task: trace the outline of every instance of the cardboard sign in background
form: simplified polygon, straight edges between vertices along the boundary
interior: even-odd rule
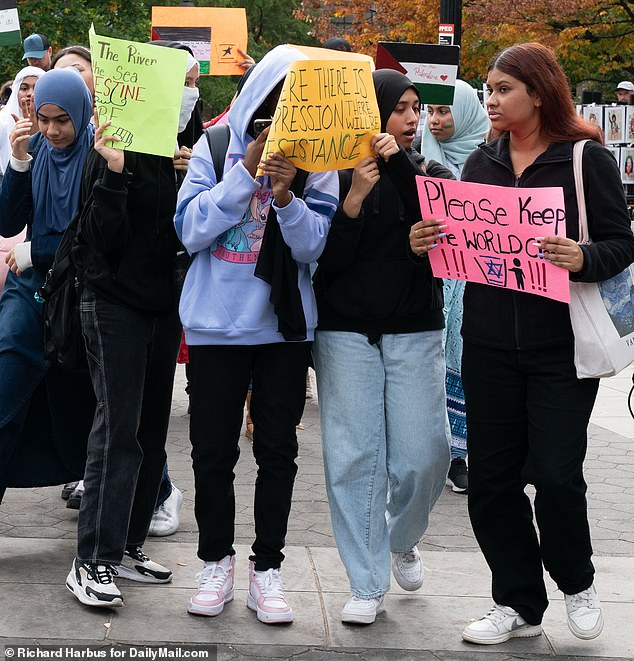
[[[535,244],[536,237],[565,236],[565,209],[562,188],[512,188],[432,178],[417,177],[417,183],[422,219],[445,219],[446,236],[438,240],[438,246],[427,252],[435,277],[463,280],[535,294],[567,303],[570,301],[569,272],[538,257],[539,248]]]
[[[264,150],[263,159],[270,153],[281,152],[289,158],[295,166],[311,172],[316,172],[352,168],[363,158],[372,154],[370,143],[372,136],[380,131],[380,118],[369,61],[348,60],[300,60],[291,64],[283,86]]]
[[[4,46],[22,43],[18,13],[16,5],[16,0],[0,0],[0,46]]]
[[[166,7],[154,6],[152,10],[152,39],[166,39],[180,42],[192,48],[194,55],[199,62],[201,75],[242,75],[245,70],[236,63],[244,59],[238,53],[238,48],[246,54],[248,40],[246,10],[242,8],[210,7]]]
[[[455,84],[460,57],[460,46],[444,46],[433,44],[421,44],[394,42],[379,42],[377,48],[376,69],[393,69],[399,71],[408,77],[418,90],[422,103],[452,105],[454,96]]]
[[[89,34],[95,89],[95,100],[100,124],[111,121],[107,134],[120,136],[121,141],[111,144],[115,148],[162,156],[173,157],[176,145],[178,123],[186,70],[187,54],[184,50],[145,44],[96,35],[92,28]]]

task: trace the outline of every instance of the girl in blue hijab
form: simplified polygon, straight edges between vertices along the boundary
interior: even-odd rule
[[[85,459],[85,446],[94,408],[94,398],[87,373],[72,374],[64,372],[44,359],[41,307],[34,297],[52,263],[58,245],[77,208],[83,166],[92,145],[94,131],[91,124],[92,98],[81,76],[72,69],[50,70],[38,80],[33,94],[39,132],[31,137],[32,123],[28,115],[17,121],[10,137],[12,155],[0,189],[0,235],[12,236],[27,228],[26,240],[8,254],[6,261],[10,269],[0,301],[0,502],[7,486],[22,487],[53,485],[82,478]]]

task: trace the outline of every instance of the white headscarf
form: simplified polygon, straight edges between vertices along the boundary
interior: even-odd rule
[[[29,66],[19,71],[12,84],[12,92],[6,104],[0,111],[0,174],[5,172],[11,156],[11,149],[9,141],[9,135],[15,125],[15,121],[11,115],[15,115],[19,118],[23,117],[22,110],[18,103],[18,92],[21,84],[25,77],[39,77],[46,73],[41,68]]]

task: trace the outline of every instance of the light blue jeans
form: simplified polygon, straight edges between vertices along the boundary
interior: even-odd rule
[[[442,330],[403,334],[384,334],[378,344],[371,345],[365,335],[351,332],[317,331],[313,348],[320,406],[326,485],[334,533],[340,556],[347,572],[353,595],[365,598],[379,597],[390,589],[391,552],[405,552],[419,542],[428,525],[429,513],[443,490],[449,464],[449,427],[446,408],[444,355],[442,345]]]

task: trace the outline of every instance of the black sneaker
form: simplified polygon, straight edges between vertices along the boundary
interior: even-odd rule
[[[66,501],[67,501],[72,493],[80,482],[76,481],[74,482],[66,483],[63,487],[61,494],[61,498]]]
[[[169,583],[172,579],[172,572],[168,569],[153,561],[146,555],[145,555],[140,547],[125,549],[123,561],[117,568],[117,572],[120,577],[135,581],[147,583]]]
[[[80,481],[72,492],[69,496],[67,500],[66,507],[75,510],[79,510],[81,506],[81,502],[84,491],[84,486],[83,481]]]
[[[452,460],[450,466],[446,483],[452,487],[452,491],[457,493],[468,494],[468,469],[464,458],[459,457]]]
[[[114,583],[114,576],[118,574],[113,565],[104,564],[80,563],[76,558],[66,580],[66,587],[77,597],[79,601],[87,605],[101,607],[118,607],[123,605],[122,595]]]

